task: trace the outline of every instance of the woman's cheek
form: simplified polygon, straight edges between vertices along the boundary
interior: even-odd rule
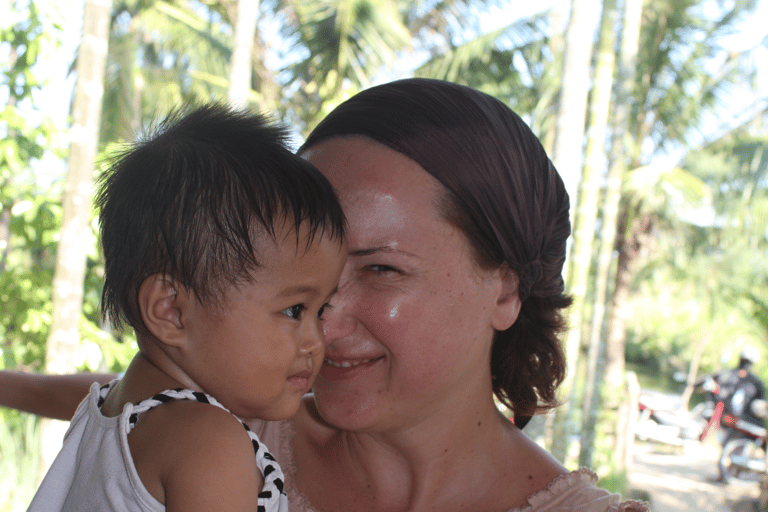
[[[362,306],[364,318],[360,319],[374,332],[385,331],[380,334],[386,338],[379,340],[385,344],[392,340],[385,339],[392,336],[393,328],[401,333],[403,325],[403,313],[405,309],[403,306],[403,299],[379,293],[373,296],[370,295],[361,299],[360,305]]]
[[[358,310],[358,319],[377,341],[389,349],[393,349],[408,341],[402,337],[407,336],[413,321],[412,315],[413,307],[409,296],[394,288],[393,287],[374,287],[365,288],[360,295],[355,298]]]

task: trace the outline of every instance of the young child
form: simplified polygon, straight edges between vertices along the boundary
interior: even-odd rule
[[[286,419],[294,414],[323,362],[322,312],[335,291],[346,256],[343,212],[329,183],[315,168],[286,148],[287,132],[260,117],[211,104],[165,120],[156,134],[122,154],[102,181],[96,203],[100,212],[101,238],[106,262],[102,312],[118,327],[126,323],[134,328],[140,349],[122,379],[100,388],[95,383],[74,417],[62,449],[30,505],[29,511],[287,510],[280,468],[256,437],[238,418]]]

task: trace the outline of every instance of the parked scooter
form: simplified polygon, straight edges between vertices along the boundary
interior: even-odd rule
[[[765,452],[768,441],[768,432],[765,428],[746,421],[724,411],[724,402],[710,400],[700,403],[690,411],[680,409],[680,397],[644,390],[639,397],[639,419],[633,430],[638,439],[658,442],[674,446],[698,446],[714,431],[718,431],[718,441],[722,448],[718,463],[718,467],[722,480],[731,484],[744,485],[753,484],[768,477],[768,457]],[[764,400],[754,400],[750,406],[755,416],[768,419],[768,402]],[[710,397],[716,397],[717,393],[708,382],[701,387],[710,393]]]
[[[766,450],[766,444],[768,437],[768,429],[743,420],[731,414],[723,412],[723,402],[717,402],[714,413],[702,435],[702,441],[706,436],[710,426],[718,424],[724,431],[721,442],[723,446],[718,463],[721,478],[729,484],[752,484],[761,480],[768,474],[768,462]],[[754,400],[751,405],[752,411],[755,415],[761,418],[768,418],[768,403],[764,400]]]
[[[720,476],[725,482],[733,484],[752,484],[761,480],[768,472],[768,461],[766,457],[766,443],[768,432],[765,427],[745,420],[734,414],[727,412],[719,387],[713,379],[707,377],[701,386],[703,390],[708,392],[710,399],[707,403],[712,405],[704,415],[708,422],[702,432],[701,438],[702,442],[713,427],[718,429],[718,440],[722,447],[718,464]],[[768,419],[768,402],[761,399],[755,399],[748,405],[754,418]],[[733,399],[731,396],[724,399]]]
[[[703,417],[704,408],[700,407],[690,412],[681,408],[680,397],[646,390],[641,392],[639,399],[639,416],[634,428],[634,433],[639,440],[649,440],[675,446],[682,446],[686,444],[698,444],[707,421]]]

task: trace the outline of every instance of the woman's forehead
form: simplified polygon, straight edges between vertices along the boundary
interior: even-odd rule
[[[394,191],[405,188],[417,188],[436,192],[442,188],[439,182],[428,173],[417,163],[408,157],[380,143],[361,136],[342,136],[319,142],[302,155],[313,164],[333,183],[339,193],[361,189],[377,189],[383,192]]]
[[[438,181],[411,159],[379,143],[361,137],[342,137],[323,141],[314,146],[304,154],[330,180],[339,196],[349,223],[349,231],[351,246],[355,239],[369,243],[385,243],[390,235],[397,233],[399,237],[408,236],[408,231],[417,232],[423,229],[436,229],[435,222],[443,222],[437,210],[438,194],[442,193],[442,188]]]

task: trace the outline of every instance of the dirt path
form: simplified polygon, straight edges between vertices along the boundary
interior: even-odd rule
[[[631,488],[650,494],[652,512],[754,512],[759,490],[756,484],[752,486],[729,485],[709,480],[717,474],[718,447],[714,445],[695,445],[674,452],[652,444],[641,443],[636,445],[634,463],[629,478]]]

